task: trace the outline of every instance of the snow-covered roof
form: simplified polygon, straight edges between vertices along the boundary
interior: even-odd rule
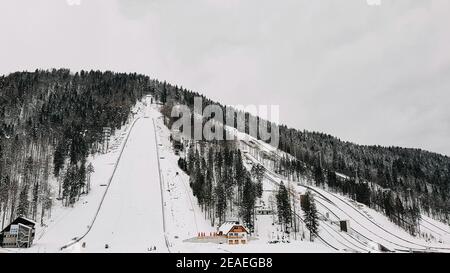
[[[37,223],[33,220],[22,216],[17,217],[20,218],[21,218],[25,220],[34,224],[35,224]]]
[[[349,179],[349,177],[343,174],[336,172],[335,172],[337,176],[338,176],[345,179]]]
[[[4,228],[1,232],[9,232],[11,225],[23,224],[27,225],[31,225],[31,226],[33,229],[36,224],[36,222],[32,220],[22,216],[19,216],[12,222]]]
[[[226,222],[224,223],[219,227],[218,231],[223,233],[224,234],[228,233],[232,228],[235,224],[235,223],[230,222]]]
[[[219,227],[218,231],[221,232],[223,233],[221,234],[226,234],[230,232],[233,228],[233,227],[238,226],[242,227],[247,233],[249,233],[248,229],[244,226],[240,224],[235,222],[236,221],[227,221],[229,222],[225,222]]]

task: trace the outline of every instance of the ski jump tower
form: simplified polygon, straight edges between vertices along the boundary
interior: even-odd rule
[[[144,117],[146,118],[149,118],[150,116],[150,107],[153,103],[153,97],[151,95],[147,95],[146,97],[145,104],[146,108],[145,106],[145,113]]]
[[[103,127],[102,142],[102,152],[106,154],[109,148],[109,143],[111,135],[111,127]]]

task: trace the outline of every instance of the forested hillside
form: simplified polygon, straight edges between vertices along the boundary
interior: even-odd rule
[[[262,185],[261,178],[255,168],[252,172],[247,171],[243,164],[242,155],[233,142],[221,141],[219,142],[199,142],[198,145],[193,145],[187,149],[187,155],[186,159],[180,158],[178,164],[180,168],[190,175],[190,185],[193,191],[206,215],[211,221],[213,225],[223,223],[226,219],[235,218],[241,218],[248,228],[253,231],[254,223],[254,215],[256,199],[262,196]]]
[[[86,182],[90,172],[95,171],[86,162],[88,155],[98,151],[103,127],[120,128],[130,116],[132,106],[146,94],[153,94],[160,101],[168,106],[175,104],[185,104],[193,108],[194,98],[200,94],[141,75],[95,71],[72,73],[66,69],[49,71],[19,72],[0,77],[0,204],[1,222],[6,223],[11,218],[20,214],[37,220],[45,215],[57,201],[69,206],[76,202],[79,196],[88,192]],[[295,177],[309,177],[317,184],[345,194],[385,213],[395,222],[415,233],[414,222],[420,220],[419,211],[448,222],[450,204],[450,157],[415,149],[356,145],[325,134],[298,130],[280,126],[280,149],[296,158],[285,158],[280,162],[278,172]],[[207,212],[217,210],[217,204],[224,202],[218,199],[212,200],[200,191],[198,183],[206,183],[208,175],[240,187],[237,192],[248,190],[254,193],[254,184],[246,184],[247,172],[236,178],[236,162],[229,166],[212,165],[207,158],[222,155],[224,161],[236,157],[232,149],[225,150],[224,146],[217,143],[207,149],[193,152],[192,166],[184,169],[190,174],[205,177],[191,180],[194,191]],[[253,203],[253,199],[245,200],[239,197],[236,201]],[[203,104],[214,103],[203,97]],[[54,181],[57,187],[50,187],[50,181]],[[338,176],[336,172],[350,177]],[[232,173],[226,168],[234,168]]]
[[[46,213],[57,199],[67,206],[72,205],[80,195],[87,192],[86,182],[90,172],[95,171],[85,162],[88,154],[97,151],[103,126],[118,128],[125,122],[130,114],[130,109],[145,92],[150,92],[151,85],[148,77],[134,74],[117,74],[109,72],[83,72],[71,74],[69,70],[62,69],[50,71],[20,72],[0,77],[0,211],[3,225],[18,214],[37,220],[39,214],[42,222]],[[52,188],[49,184],[50,179],[57,180],[58,187]]]
[[[417,149],[409,149],[397,147],[364,146],[342,141],[329,135],[314,132],[300,131],[282,126],[281,133],[280,149],[293,155],[299,160],[308,164],[317,184],[326,183],[332,188],[376,209],[383,211],[391,220],[414,231],[414,224],[418,219],[420,211],[442,221],[449,222],[450,198],[450,157]],[[334,172],[346,175],[351,179],[343,179]]]
[[[313,180],[315,184],[341,193],[382,212],[390,218],[393,222],[406,229],[412,234],[416,234],[421,212],[445,222],[449,222],[450,200],[450,157],[418,149],[394,147],[365,146],[343,141],[335,137],[321,133],[297,130],[281,124],[280,129],[280,142],[277,148],[291,155],[296,159],[286,158],[281,160],[277,171],[298,179],[306,177]],[[195,96],[202,96],[204,106],[213,103],[221,106],[225,114],[227,107],[210,100],[204,96],[168,85],[161,89],[157,89],[156,93],[164,103],[171,105],[178,104],[184,104],[193,109]],[[244,133],[249,133],[248,122],[252,116],[245,112],[246,127]],[[168,116],[169,112],[162,112]]]

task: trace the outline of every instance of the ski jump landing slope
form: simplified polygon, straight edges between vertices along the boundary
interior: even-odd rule
[[[137,120],[131,132],[111,183],[100,210],[91,229],[78,245],[85,243],[85,248],[77,248],[85,252],[147,252],[155,246],[157,252],[168,252],[164,235],[164,223],[158,165],[157,148],[153,121],[150,117]]]

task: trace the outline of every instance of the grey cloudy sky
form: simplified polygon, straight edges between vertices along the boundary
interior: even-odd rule
[[[357,143],[418,147],[450,155],[450,0],[381,0],[381,6],[369,6],[365,0],[107,0],[0,0],[0,73],[41,68],[65,67],[73,70],[96,69],[143,73],[202,93],[225,104],[276,104],[280,106],[280,120],[292,127],[325,132]]]

